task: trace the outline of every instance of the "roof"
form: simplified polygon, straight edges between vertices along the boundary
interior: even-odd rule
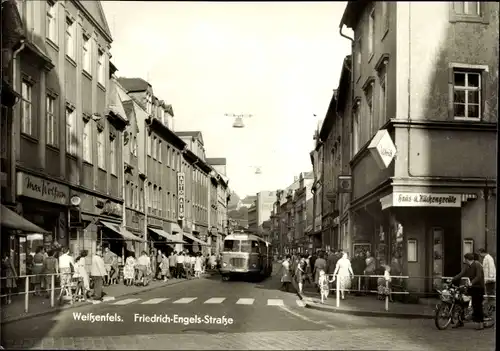
[[[342,67],[341,74],[337,91],[337,104],[336,111],[339,112],[344,110],[346,102],[349,95],[350,84],[351,74],[351,61],[352,63],[351,55],[347,55],[344,59]]]
[[[96,22],[107,38],[111,42],[112,40],[112,35],[106,19],[106,17],[100,1],[78,1],[81,5],[90,15]]]
[[[128,93],[133,92],[137,92],[146,91],[152,85],[148,83],[148,82],[141,78],[131,78],[121,77],[116,79],[118,80],[118,81]]]
[[[180,132],[175,132],[179,137],[188,136],[199,139],[202,145],[203,144],[204,144],[203,140],[202,133],[201,131],[178,131]]]
[[[243,204],[253,204],[253,202],[257,200],[257,196],[249,196],[245,197],[242,201]]]
[[[322,141],[326,140],[335,122],[336,108],[336,100],[335,95],[336,95],[335,91],[334,91],[324,120],[320,131],[320,137]]]
[[[363,0],[357,0],[355,1],[348,1],[347,5],[344,12],[339,26],[341,27],[344,25],[351,29],[355,29],[358,23],[365,8],[371,1]]]
[[[211,165],[226,165],[227,163],[226,158],[206,158],[206,162]]]

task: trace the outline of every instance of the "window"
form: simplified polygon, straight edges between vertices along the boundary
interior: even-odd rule
[[[71,19],[67,18],[66,21],[66,43],[65,41],[66,48],[65,46],[67,56],[73,59],[75,58],[75,33],[74,35],[75,29],[74,23]]]
[[[382,37],[384,37],[389,28],[389,13],[388,9],[389,3],[386,1],[382,1],[381,4],[382,9],[382,13],[381,17],[383,22],[383,26]]]
[[[103,130],[102,130],[98,132],[97,145],[97,147],[98,167],[102,169],[105,169],[105,134]]]
[[[137,136],[135,136],[133,137],[132,146],[132,154],[135,156],[137,156],[137,146],[138,148],[137,140]]]
[[[66,107],[66,152],[72,155],[77,155],[77,146],[78,138],[76,132],[76,114],[73,108]]]
[[[161,158],[162,153],[161,151],[162,147],[162,143],[160,140],[158,143],[157,154],[157,158],[159,162],[162,162],[162,156]]]
[[[105,68],[104,53],[102,50],[98,50],[97,70],[97,80],[103,87],[105,84]]]
[[[116,145],[116,139],[113,135],[113,137],[110,137],[110,170],[111,174],[116,175],[117,173],[117,164]]]
[[[92,125],[89,119],[88,121],[84,121],[84,125],[82,141],[83,145],[83,160],[89,163],[92,163]]]
[[[152,151],[152,155],[153,159],[156,159],[157,157],[157,139],[155,136],[152,140],[152,146],[151,144]]]
[[[147,149],[147,155],[150,156],[151,156],[151,149],[152,137],[149,135],[147,135],[147,141],[146,139]]]
[[[362,40],[363,39],[359,38],[358,41],[356,53],[356,65],[355,72],[358,78],[361,76],[361,71],[362,53]]]
[[[47,133],[46,138],[46,142],[48,145],[57,146],[57,123],[54,111],[55,107],[55,102],[56,102],[55,98],[51,96],[46,96],[46,127]]]
[[[26,81],[22,81],[22,117],[21,115],[22,121],[22,132],[29,135],[33,135],[33,131],[32,100],[32,85]]]
[[[86,72],[90,74],[92,73],[91,64],[91,42],[90,38],[84,35],[83,38],[83,68]]]
[[[370,85],[365,91],[365,95],[367,111],[368,126],[369,126],[367,138],[369,139],[373,134],[374,130],[373,108],[373,93],[372,88]],[[366,141],[368,140],[363,140]]]
[[[57,44],[57,2],[47,1],[47,7],[46,30],[46,37],[54,43]]]
[[[356,155],[356,154],[359,150],[360,139],[360,135],[361,129],[360,131],[359,111],[359,107],[356,107],[353,112],[353,137],[352,148],[353,148],[352,152],[352,156]]]
[[[368,38],[368,50],[369,60],[372,57],[375,44],[374,42],[375,40],[375,10],[374,7],[370,13],[369,19]]]
[[[481,2],[453,2],[453,10],[454,14],[458,15],[467,16],[481,16]]]
[[[386,74],[385,70],[381,72],[379,77],[380,81],[380,103],[379,108],[380,106],[379,115],[379,122],[377,127],[381,127],[387,120],[387,102],[386,85],[387,81]]]
[[[170,167],[171,166],[170,157],[171,150],[170,146],[167,146],[167,150],[166,161],[168,167]]]
[[[466,119],[479,120],[481,117],[481,72],[472,72],[456,70],[453,73],[453,105],[454,117],[457,119]]]

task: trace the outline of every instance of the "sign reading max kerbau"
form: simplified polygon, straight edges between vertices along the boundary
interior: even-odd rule
[[[436,194],[424,193],[393,193],[393,205],[399,207],[461,207],[461,196],[456,194],[442,194],[434,193]]]
[[[20,172],[17,172],[17,195],[20,195],[33,198],[40,200],[58,204],[67,205],[69,197],[69,187],[37,177]]]

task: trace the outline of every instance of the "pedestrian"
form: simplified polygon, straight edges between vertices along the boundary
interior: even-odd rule
[[[391,283],[392,279],[390,274],[391,272],[391,267],[387,265],[383,265],[384,271],[384,277],[381,277],[377,279],[378,285],[377,291],[378,299],[380,300],[384,300],[386,296],[389,296],[390,301],[392,302],[391,289]]]
[[[102,257],[104,253],[100,247],[93,256],[92,259],[91,270],[91,274],[93,282],[94,291],[93,292],[93,299],[96,301],[102,301],[104,293],[103,292],[103,287],[105,278],[107,275],[106,267],[104,261]]]
[[[306,275],[306,269],[307,265],[306,260],[306,255],[302,255],[298,265],[297,266],[297,270],[296,274],[295,274],[298,285],[299,291],[299,293],[303,294],[303,287]]]
[[[36,252],[33,258],[32,274],[35,276],[31,278],[33,282],[34,288],[34,296],[41,296],[41,284],[43,276],[44,257],[43,248],[42,246],[38,246],[36,250]]]
[[[2,277],[6,278],[2,280],[3,286],[6,290],[6,297],[5,295],[6,304],[11,304],[12,290],[17,287],[16,280],[18,276],[15,267],[13,260],[13,250],[5,252],[4,258],[2,260]]]
[[[374,256],[373,258],[370,251],[366,251],[365,256],[365,268],[363,273],[365,276],[364,283],[364,287],[365,293],[370,293],[373,287],[373,278],[369,277],[370,276],[375,274],[376,266],[376,262]]]
[[[163,275],[163,272],[161,268],[163,261],[163,255],[161,250],[159,249],[157,250],[156,263],[157,263],[155,267],[154,268],[155,279],[162,279]]]
[[[337,283],[339,286],[340,293],[343,300],[345,299],[345,291],[351,288],[351,281],[353,274],[351,264],[348,258],[348,254],[344,252],[342,258],[337,262],[336,267],[334,274],[334,280],[337,279]]]
[[[60,282],[61,288],[66,288],[71,285],[72,275],[75,270],[75,263],[73,257],[70,255],[70,251],[68,247],[63,247],[61,250],[61,254],[58,259],[59,271],[61,275]],[[69,289],[66,291],[71,295],[71,290]]]
[[[47,254],[48,254],[48,256],[44,261],[44,266],[43,271],[45,280],[45,284],[46,298],[50,297],[50,292],[52,289],[52,276],[54,276],[54,286],[55,284],[55,275],[59,273],[58,261],[54,256],[54,250],[49,250]],[[55,290],[55,285],[54,288]]]
[[[124,276],[124,284],[127,286],[133,285],[135,282],[135,267],[136,265],[135,252],[131,251],[126,259],[124,268],[123,272]]]
[[[290,273],[291,266],[290,259],[291,261],[291,257],[288,253],[282,263],[281,270],[280,268],[281,274],[281,284],[282,282],[281,290],[284,291],[289,292],[290,290],[291,278],[291,271]]]
[[[170,254],[169,259],[169,264],[170,274],[172,278],[177,278],[176,266],[177,264],[177,251],[174,251]]]
[[[319,252],[318,258],[315,261],[313,270],[314,278],[314,282],[318,291],[319,292],[320,292],[319,283],[319,274],[321,270],[325,271],[326,267],[326,260],[325,260],[323,252]]]
[[[355,254],[354,258],[352,260],[352,267],[355,278],[354,281],[354,286],[356,291],[356,295],[359,295],[362,291],[362,282],[361,277],[365,268],[365,261],[363,255],[362,257],[362,252],[358,251]]]
[[[494,260],[492,256],[486,252],[486,249],[479,249],[479,253],[483,260],[482,261],[483,270],[485,283],[485,289],[486,295],[491,296],[495,296],[496,292],[495,286],[496,280],[496,269]]]
[[[199,253],[195,259],[194,268],[195,277],[199,279],[200,277],[201,279],[202,267],[202,257]]]
[[[141,256],[138,258],[137,263],[138,275],[136,285],[140,284],[141,285],[145,286],[149,283],[148,279],[149,273],[150,275],[152,270],[151,267],[151,258],[148,256],[146,251],[142,251]]]
[[[81,290],[82,299],[86,300],[90,292],[90,281],[88,273],[86,267],[86,258],[88,255],[88,250],[82,250],[79,257],[76,259],[75,274],[81,279],[81,283],[78,285]]]
[[[186,258],[184,252],[181,252],[177,257],[177,262],[176,267],[177,278],[183,278],[185,275],[184,263]]]
[[[111,277],[112,271],[111,273],[115,260],[116,262],[117,258],[116,254],[112,252],[108,246],[105,246],[103,252],[103,258],[102,256],[105,265],[106,271],[106,275],[104,279],[104,284],[106,285],[110,285],[111,281]]]
[[[321,303],[324,304],[325,300],[327,300],[329,295],[330,285],[330,283],[334,281],[334,279],[329,280],[324,270],[320,270],[318,283],[320,288],[321,299]]]
[[[169,261],[165,254],[163,252],[160,266],[161,272],[161,277],[165,283],[166,282],[167,282],[170,277],[169,262]]]
[[[157,251],[156,249],[152,249],[149,256],[150,260],[150,266],[147,272],[146,276],[151,278],[153,281],[153,279],[156,280],[157,266],[158,265],[157,260]]]

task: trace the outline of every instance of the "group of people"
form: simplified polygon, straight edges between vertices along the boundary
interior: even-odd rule
[[[496,273],[496,269],[493,257],[484,249],[480,249],[477,253],[468,253],[464,255],[464,266],[461,272],[451,280],[455,285],[459,285],[464,277],[465,283],[468,287],[468,294],[470,295],[473,312],[472,317],[473,322],[477,323],[477,329],[480,330],[484,329],[484,314],[483,307],[484,295],[495,296]],[[460,320],[453,328],[459,328],[464,325],[463,320],[463,313]]]
[[[136,260],[134,252],[130,252],[126,260],[124,270],[124,281],[125,285],[131,285],[136,284],[143,285],[147,285],[150,279],[167,281],[171,278],[201,278],[207,267],[215,270],[216,264],[216,257],[214,254],[210,255],[202,255],[200,252],[196,253],[190,253],[186,251],[173,251],[168,255],[160,250],[156,250],[150,257],[144,250]]]

